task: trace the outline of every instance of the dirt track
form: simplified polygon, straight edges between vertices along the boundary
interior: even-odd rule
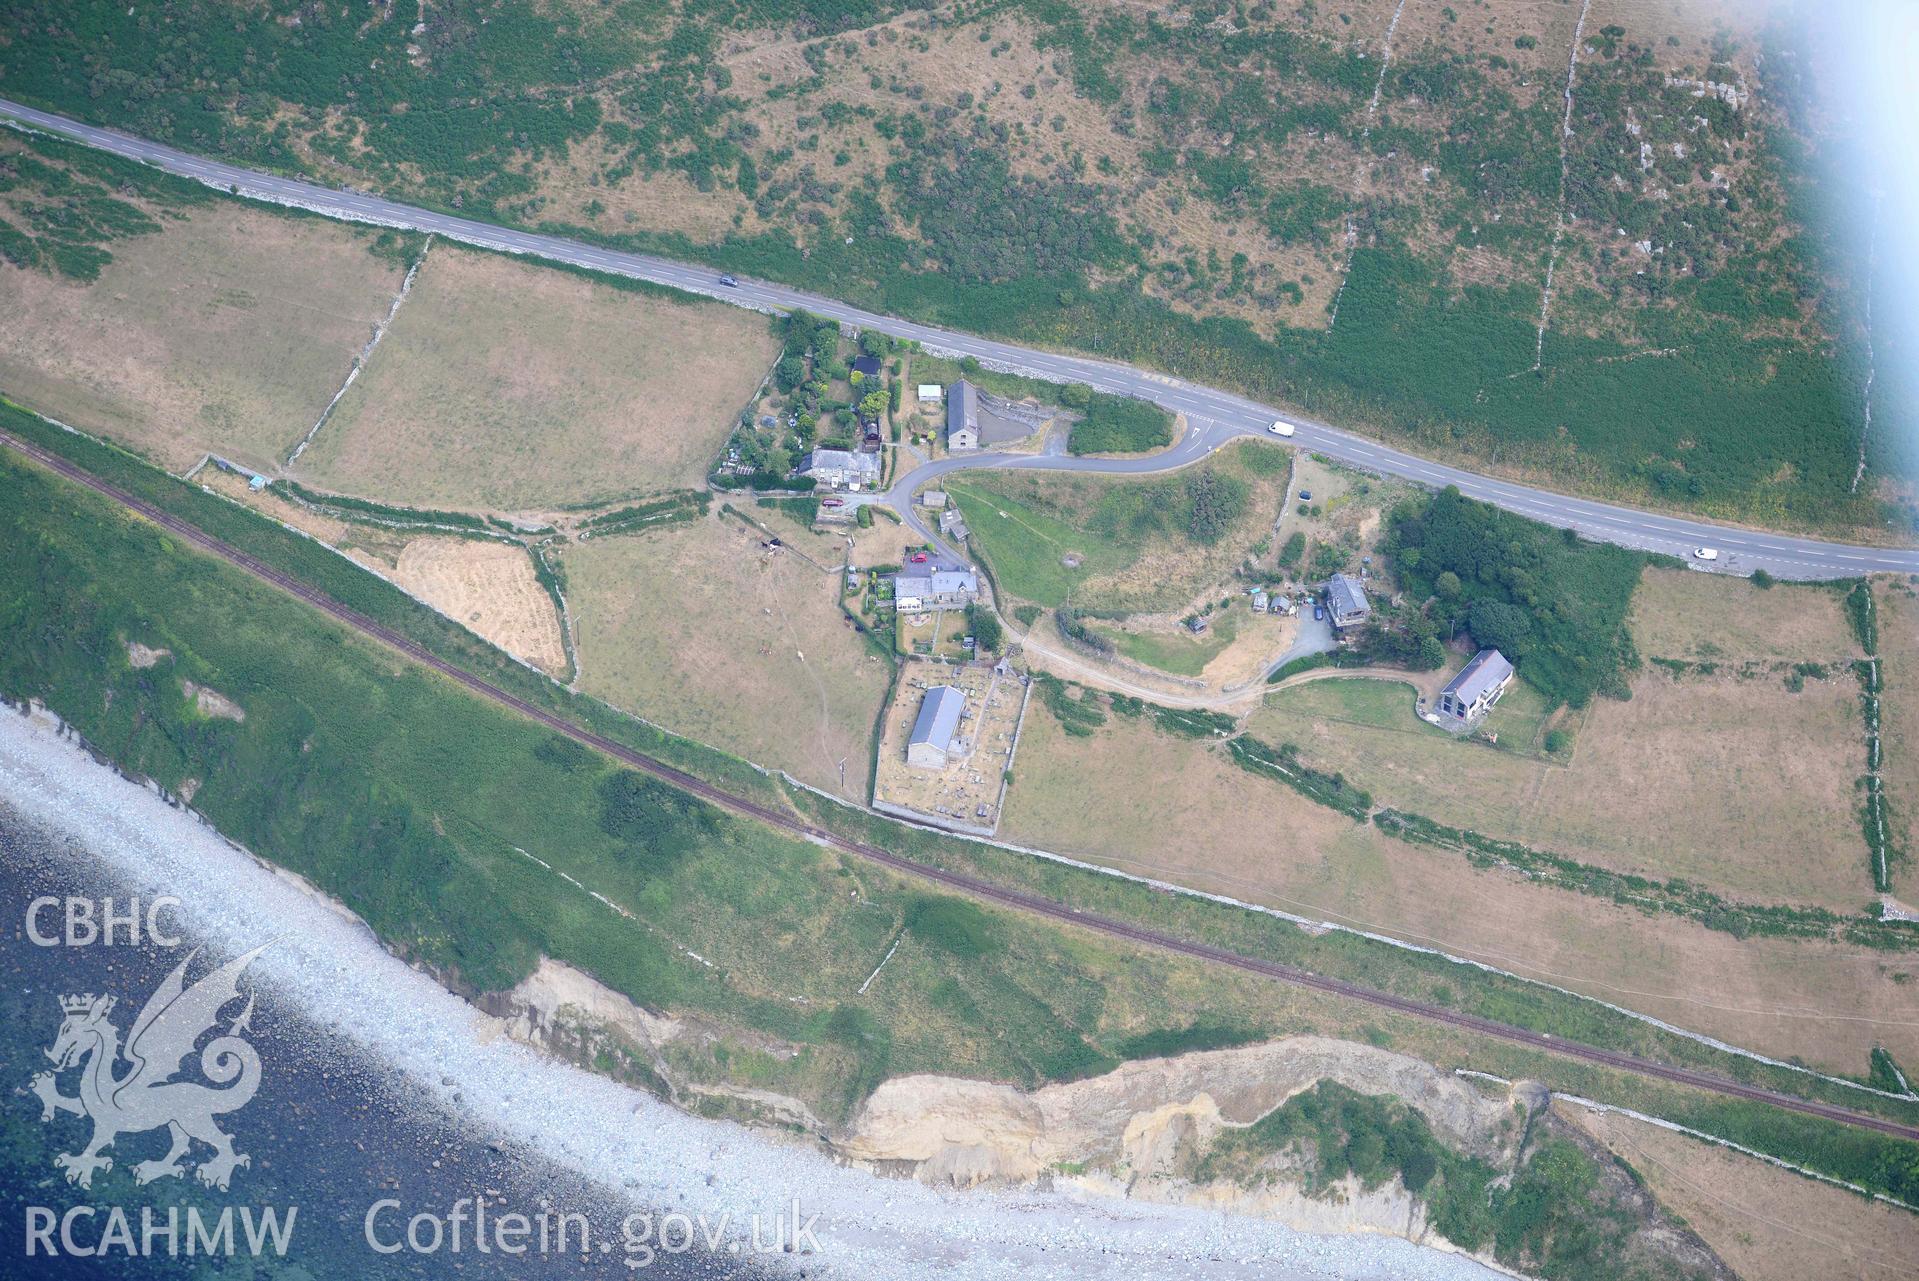
[[[752,818],[814,844],[844,852],[910,877],[931,881],[957,892],[1095,932],[1529,1047],[1730,1097],[1767,1103],[1790,1111],[1919,1142],[1919,1127],[1741,1083],[1732,1079],[1567,1040],[1148,929],[1118,919],[1080,911],[1054,901],[925,864],[802,822],[793,816],[731,794],[703,780],[576,725],[438,657],[398,633],[164,511],[92,475],[74,463],[1,431],[0,441],[55,472],[143,516],[207,552],[307,602],[342,623],[439,672],[485,698],[513,710],[565,736],[737,814]]]

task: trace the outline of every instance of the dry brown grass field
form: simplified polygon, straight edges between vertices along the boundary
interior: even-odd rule
[[[548,672],[564,676],[566,665],[559,618],[551,598],[538,581],[529,551],[517,544],[444,536],[428,536],[408,540],[390,574],[402,588],[504,650]]]
[[[0,263],[0,389],[33,409],[120,442],[178,474],[211,450],[258,470],[273,471],[333,396],[400,285],[402,270],[366,251],[371,233],[319,220],[298,220],[223,202],[200,206],[159,233],[120,242],[97,282],[85,285]]]
[[[1898,953],[1764,937],[1738,939],[1668,915],[1648,916],[1587,895],[1545,887],[1509,873],[1474,871],[1462,856],[1405,844],[1241,770],[1216,746],[1167,735],[1117,716],[1090,738],[1069,738],[1036,699],[1025,727],[999,836],[1142,874],[1435,947],[1640,1011],[1745,1047],[1863,1076],[1872,1043],[1884,1043],[1902,1062],[1919,1049],[1919,963]]]
[[[1852,812],[1864,748],[1856,682],[1848,669],[1789,694],[1780,675],[1675,678],[1656,668],[1636,677],[1630,701],[1596,700],[1578,731],[1570,763],[1562,765],[1443,735],[1416,720],[1410,698],[1392,726],[1347,718],[1335,681],[1316,681],[1276,693],[1248,723],[1249,733],[1272,743],[1292,743],[1317,767],[1343,773],[1372,792],[1377,802],[1618,870],[1660,878],[1682,876],[1735,899],[1857,910],[1868,895],[1865,846]]]
[[[836,605],[836,579],[788,553],[765,554],[758,536],[718,516],[637,536],[610,537],[574,544],[561,553],[576,625],[583,691],[684,734],[838,793],[844,761],[846,796],[864,800],[871,768],[872,737],[894,670],[856,635]]]
[[[501,511],[534,511],[698,484],[777,350],[763,317],[719,304],[682,303],[636,293],[508,258],[435,243],[407,301],[363,373],[299,463],[301,477],[338,492],[411,505]]]
[[[1598,1114],[1570,1104],[1559,1104],[1561,1114],[1599,1140],[1637,1172],[1664,1207],[1707,1242],[1743,1281],[1799,1281],[1811,1277],[1842,1277],[1865,1281],[1890,1281],[1913,1276],[1919,1256],[1919,1216],[1807,1178],[1726,1149],[1617,1114]]]
[[[519,545],[440,535],[416,535],[371,524],[341,520],[278,496],[273,489],[251,492],[242,478],[212,467],[198,477],[203,485],[338,549],[494,645],[550,673],[564,677],[566,666],[560,620],[550,597],[537,579],[529,551]]]
[[[1884,683],[1881,699],[1883,761],[1882,776],[1896,842],[1906,855],[1891,868],[1894,894],[1910,906],[1919,905],[1919,590],[1919,579],[1881,579],[1875,584],[1879,615],[1879,641]]]
[[[1281,572],[1322,580],[1335,565],[1349,572],[1358,570],[1364,557],[1373,553],[1385,531],[1385,516],[1398,502],[1412,494],[1415,488],[1401,480],[1379,478],[1325,462],[1303,452],[1297,456],[1291,492],[1272,539],[1272,556],[1262,563],[1271,566],[1295,532],[1306,539],[1299,561],[1291,567],[1280,567]],[[1300,494],[1312,494],[1311,500],[1301,501]],[[1317,573],[1305,572],[1318,564]]]
[[[1676,676],[1650,663],[1633,679],[1631,700],[1597,699],[1578,721],[1570,761],[1559,763],[1447,737],[1417,722],[1410,705],[1386,716],[1339,695],[1340,682],[1316,682],[1274,693],[1247,726],[1260,739],[1297,745],[1310,763],[1346,774],[1373,792],[1377,802],[1621,871],[1693,880],[1733,899],[1858,910],[1869,891],[1865,845],[1854,814],[1864,749],[1858,685],[1848,664],[1857,650],[1835,593],[1807,588],[1758,589],[1745,582],[1678,571],[1652,571],[1635,597],[1630,627],[1642,654],[1717,663],[1717,671]],[[1819,661],[1827,672],[1792,692],[1780,663]]]
[[[1691,660],[1829,661],[1859,656],[1859,649],[1844,615],[1841,594],[1826,588],[1783,585],[1768,589],[1757,588],[1746,579],[1665,568],[1646,569],[1633,599],[1627,625],[1642,656]]]

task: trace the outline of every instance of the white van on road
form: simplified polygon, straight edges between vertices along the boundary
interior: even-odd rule
[[[1285,438],[1291,438],[1295,433],[1296,429],[1294,425],[1283,420],[1275,420],[1269,429],[1272,434]]]
[[[1715,561],[1721,556],[1717,549],[1709,547],[1699,547],[1694,549],[1693,556],[1696,560],[1708,562]]]

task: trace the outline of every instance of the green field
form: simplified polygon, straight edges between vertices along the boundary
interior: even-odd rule
[[[1001,469],[970,474],[947,485],[967,520],[972,546],[986,561],[1000,590],[1015,598],[1054,608],[1070,599],[1077,608],[1116,617],[1132,613],[1183,612],[1206,605],[1196,597],[1218,590],[1214,603],[1230,593],[1222,584],[1254,544],[1268,535],[1281,501],[1286,455],[1261,441],[1247,441],[1220,451],[1204,464],[1161,477],[1134,478]]]
[[[947,484],[947,492],[964,513],[974,544],[980,548],[1001,587],[1011,595],[1046,606],[1056,606],[1068,600],[1076,587],[1099,575],[1122,572],[1137,560],[1138,550],[1117,546],[1004,494],[992,492],[973,481],[954,481]],[[1066,565],[1067,557],[1079,557],[1078,566]]]
[[[1206,666],[1232,643],[1237,634],[1238,614],[1231,607],[1213,616],[1205,638],[1188,636],[1139,633],[1114,629],[1099,629],[1112,638],[1119,653],[1140,663],[1177,675],[1198,676]]]

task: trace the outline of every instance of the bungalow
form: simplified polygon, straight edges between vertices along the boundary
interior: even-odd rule
[[[1442,690],[1436,704],[1439,715],[1452,721],[1461,729],[1476,722],[1502,697],[1513,681],[1515,674],[1513,666],[1497,649],[1488,648],[1480,650]]]
[[[961,608],[979,599],[980,594],[977,575],[971,570],[954,571],[934,570],[929,573],[901,574],[894,577],[894,601],[897,613],[917,613],[929,610]]]
[[[1363,587],[1358,580],[1336,572],[1327,583],[1325,588],[1326,602],[1335,630],[1345,630],[1363,623],[1370,617],[1371,607]]]
[[[1254,590],[1251,596],[1251,610],[1257,614],[1264,614],[1268,612],[1269,598],[1265,590]]]
[[[910,735],[906,753],[909,766],[927,769],[943,769],[955,755],[964,752],[964,746],[959,740],[960,723],[965,703],[964,691],[956,687],[941,685],[928,688]]]
[[[819,487],[853,489],[878,487],[881,469],[878,454],[829,449],[816,449],[802,456],[797,471],[799,475],[813,479]]]
[[[862,356],[851,362],[850,371],[861,374],[862,383],[876,379],[880,376],[883,366],[881,359],[876,356]]]
[[[970,451],[979,448],[978,390],[963,378],[950,386],[946,399],[947,407],[947,449],[952,452]]]

